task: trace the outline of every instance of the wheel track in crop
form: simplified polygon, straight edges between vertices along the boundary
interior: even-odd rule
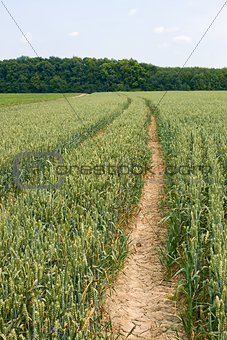
[[[138,215],[129,227],[130,239],[132,243],[132,248],[125,262],[124,269],[120,272],[113,285],[113,290],[108,290],[104,308],[111,321],[114,339],[119,339],[119,334],[121,334],[120,338],[133,340],[136,339],[142,339],[146,340],[151,339],[164,340],[177,339],[177,331],[179,335],[179,339],[186,339],[186,337],[182,337],[182,326],[176,314],[176,309],[175,302],[170,298],[174,295],[176,284],[173,280],[167,281],[164,280],[164,270],[159,259],[159,247],[165,244],[166,227],[159,223],[163,217],[161,211],[159,203],[160,198],[163,194],[164,179],[163,174],[165,169],[165,165],[158,138],[156,135],[156,123],[153,115],[151,112],[151,123],[149,131],[149,147],[152,152],[152,166],[154,167],[153,174],[148,174],[145,180],[144,191],[140,203],[140,210]]]
[[[89,126],[84,129],[81,134],[80,131],[71,136],[71,138],[65,141],[61,141],[60,143],[56,145],[52,152],[56,152],[61,153],[62,149],[68,150],[72,150],[80,146],[84,142],[88,139],[94,140],[94,143],[96,143],[95,139],[99,136],[102,137],[105,130],[113,121],[121,116],[124,112],[124,111],[128,109],[131,103],[131,99],[126,96],[127,101],[121,108],[118,113],[114,113],[107,118],[105,117],[99,121],[94,125]],[[0,182],[0,187],[5,188],[2,193],[0,189],[0,204],[1,206],[2,200],[6,197],[13,192],[16,197],[18,193],[15,189],[11,172],[9,172],[9,167],[11,170],[11,163],[9,164],[4,164],[0,167],[0,171],[2,178],[5,173],[9,173],[9,178],[7,178],[5,182]],[[81,94],[81,95],[69,98],[75,98],[79,97],[86,96],[86,94]],[[34,152],[38,152],[38,150],[34,150]],[[26,105],[32,105],[31,104],[25,104]],[[32,103],[33,105],[37,103]],[[58,100],[60,99],[55,99]]]
[[[61,148],[69,150],[75,149],[77,147],[89,138],[95,140],[96,137],[102,132],[111,124],[112,124],[114,120],[118,118],[122,115],[124,111],[128,109],[131,103],[131,102],[130,98],[127,98],[127,102],[126,102],[118,113],[113,114],[108,117],[109,118],[105,117],[104,118],[99,120],[96,124],[84,129],[83,133],[77,132],[76,134],[72,135],[70,139],[64,143],[61,143]]]

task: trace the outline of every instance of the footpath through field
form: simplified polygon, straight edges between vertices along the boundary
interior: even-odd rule
[[[145,181],[144,190],[140,203],[140,211],[138,215],[129,227],[130,239],[133,245],[130,253],[125,262],[124,268],[119,274],[113,286],[114,290],[108,291],[105,308],[111,320],[114,335],[121,334],[122,338],[126,338],[131,340],[138,339],[158,339],[156,340],[176,339],[177,332],[181,339],[182,326],[176,314],[175,302],[170,298],[174,295],[175,289],[175,285],[173,281],[164,281],[164,271],[159,259],[159,247],[164,245],[166,229],[160,222],[162,218],[161,210],[159,204],[160,199],[163,194],[163,188],[164,182],[163,175],[165,166],[158,139],[156,135],[156,123],[153,114],[149,133],[150,139],[148,147],[152,150],[152,166],[154,167],[153,174],[148,175]]]

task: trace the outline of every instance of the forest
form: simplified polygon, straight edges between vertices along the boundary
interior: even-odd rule
[[[121,91],[157,91],[172,90],[185,91],[208,90],[227,90],[227,68],[219,69],[211,68],[213,69],[196,67],[188,68],[159,67],[148,63],[140,63],[133,59],[129,59],[118,60],[105,58],[101,59],[91,58],[81,58],[77,57],[69,58],[65,58],[51,57],[47,59],[43,58],[32,58],[24,56],[14,59],[0,61],[0,93],[55,93],[59,92],[72,93],[70,92],[83,93]]]

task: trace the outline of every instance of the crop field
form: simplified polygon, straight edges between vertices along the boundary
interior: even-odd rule
[[[196,334],[198,339],[226,339],[227,335],[227,225],[226,220],[227,206],[226,202],[227,146],[227,108],[226,104],[227,94],[223,92],[172,93],[167,95],[157,115],[158,132],[169,169],[168,173],[175,173],[175,175],[167,175],[168,182],[167,193],[168,218],[170,226],[168,239],[168,252],[165,259],[168,268],[179,269],[184,278],[177,292],[185,296],[188,306],[183,319],[188,334]],[[146,96],[154,106],[160,98],[160,92]]]
[[[227,92],[169,92],[159,108],[155,108],[164,92],[119,92],[114,93],[96,93],[79,98],[69,98],[73,111],[61,94],[41,95],[0,95],[0,131],[1,137],[0,160],[1,175],[0,182],[0,339],[65,339],[110,339],[111,323],[103,319],[103,302],[106,290],[118,273],[129,251],[128,236],[126,229],[128,222],[137,211],[143,188],[146,167],[151,166],[151,153],[148,146],[151,111],[156,119],[157,131],[167,166],[165,177],[165,219],[168,224],[168,239],[161,257],[169,275],[176,275],[179,283],[175,296],[185,307],[181,317],[186,332],[191,339],[227,339],[227,239],[226,206],[227,128]],[[61,176],[65,180],[58,188],[56,184]],[[19,171],[15,172],[15,160],[17,155]],[[59,158],[55,155],[61,155],[63,162],[59,168]],[[40,189],[40,185],[54,186]]]
[[[62,98],[62,94],[56,93],[22,93],[24,94],[18,93],[13,93],[5,94],[0,93],[0,108],[5,107],[16,105],[20,105],[32,103],[47,101],[51,100],[55,100],[59,98]],[[76,96],[78,94],[74,93],[75,94],[70,93],[68,94],[63,94],[68,97]]]

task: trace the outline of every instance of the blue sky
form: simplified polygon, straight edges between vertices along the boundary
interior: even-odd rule
[[[141,62],[147,62],[159,66],[182,66],[188,56],[220,8],[224,4],[224,0],[105,0],[64,0],[3,0],[6,5],[38,53],[42,57],[56,56],[61,57],[70,57],[77,56],[81,57],[112,58],[116,59],[133,58]],[[192,66],[217,67],[227,67],[227,5],[187,65]],[[0,2],[0,60],[16,58],[22,55],[34,57],[34,53],[28,45]]]

